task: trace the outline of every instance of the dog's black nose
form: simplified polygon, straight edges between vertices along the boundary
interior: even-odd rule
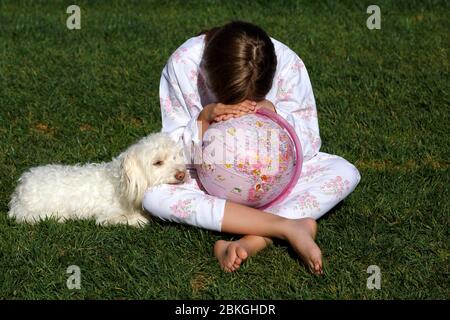
[[[183,181],[185,177],[185,172],[183,171],[179,171],[175,174],[175,178],[179,181]]]

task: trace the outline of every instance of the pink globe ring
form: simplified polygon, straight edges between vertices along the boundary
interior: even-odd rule
[[[245,116],[211,124],[203,136],[202,155],[202,163],[196,165],[199,183],[208,194],[224,199],[243,204],[260,209],[265,209],[279,203],[288,196],[299,180],[303,162],[303,156],[301,144],[295,131],[286,120],[274,112],[261,108],[254,113]],[[245,138],[250,137],[253,143],[246,141],[245,150],[249,150],[245,162],[236,159],[236,155],[241,156],[244,146],[243,139],[239,140],[241,144],[235,142],[245,134]],[[228,152],[233,155],[233,164],[222,161],[212,160],[213,156]],[[277,134],[275,144],[280,148],[272,148],[268,151],[267,145],[272,145],[275,140],[270,136],[274,129]],[[261,155],[261,150],[267,150],[267,154]],[[267,148],[260,149],[260,143]],[[265,158],[267,162],[263,163],[261,158]],[[264,131],[268,134],[263,136]],[[267,168],[276,169],[271,171]],[[253,161],[248,161],[250,157]]]
[[[283,118],[276,113],[268,110],[264,108],[260,108],[255,112],[265,116],[274,121],[288,132],[294,144],[295,148],[295,162],[293,174],[289,182],[279,196],[270,202],[258,208],[263,209],[267,208],[280,202],[288,196],[292,190],[296,185],[300,177],[303,163],[303,155],[301,143],[293,127]]]

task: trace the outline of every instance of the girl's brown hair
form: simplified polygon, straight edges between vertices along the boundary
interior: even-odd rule
[[[227,104],[235,104],[247,99],[258,101],[263,100],[271,88],[276,68],[277,62],[274,46],[270,38],[264,30],[253,24],[241,21],[233,21],[221,27],[216,27],[198,34],[205,34],[205,47],[202,60],[208,79],[208,83],[219,102]]]

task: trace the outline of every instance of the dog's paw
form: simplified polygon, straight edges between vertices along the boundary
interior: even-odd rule
[[[135,215],[128,217],[128,225],[135,227],[145,227],[149,222],[148,218],[140,214],[135,214]]]
[[[100,225],[107,226],[113,225],[122,224],[128,225],[134,227],[144,227],[149,222],[148,218],[140,214],[132,214],[130,215],[122,215],[111,217],[106,218],[108,219],[99,219],[95,222]]]

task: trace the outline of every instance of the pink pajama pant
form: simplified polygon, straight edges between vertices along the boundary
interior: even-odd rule
[[[289,195],[280,203],[266,209],[265,211],[287,218],[294,219],[310,217],[317,220],[352,192],[360,181],[360,175],[356,167],[341,157],[320,152],[316,156],[303,163],[302,174],[297,184]],[[215,231],[220,231],[224,213],[225,200],[209,195],[199,187],[195,179],[190,177],[185,184],[173,185],[164,184],[150,188],[144,193],[143,208],[151,214],[163,220],[191,225]]]

